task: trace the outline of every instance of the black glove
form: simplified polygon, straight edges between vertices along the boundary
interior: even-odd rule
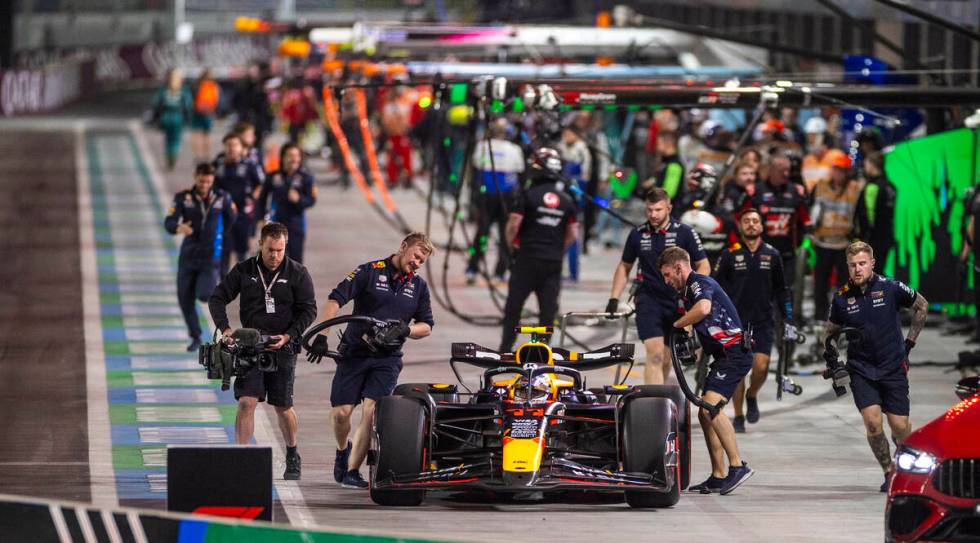
[[[617,312],[619,302],[618,298],[610,298],[607,303],[605,310],[605,313],[612,314]],[[616,319],[611,315],[607,315],[606,318],[609,319]]]
[[[839,353],[836,348],[826,348],[823,354],[823,357],[825,361],[828,368],[834,368],[840,365],[838,358],[839,358]]]
[[[307,352],[307,362],[319,364],[328,351],[328,341],[326,335],[317,335]]]
[[[382,350],[398,350],[410,333],[410,328],[407,323],[396,319],[386,321],[386,324],[376,331],[374,337],[370,343],[375,349]]]
[[[849,386],[851,381],[850,375],[846,368],[842,366],[840,366],[833,371],[831,375],[833,382],[834,387],[841,387],[841,388]]]
[[[904,341],[905,351],[907,356],[910,354],[911,350],[915,347],[916,343],[915,341],[907,338]]]

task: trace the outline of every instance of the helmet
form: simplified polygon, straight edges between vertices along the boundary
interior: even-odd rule
[[[533,152],[532,158],[532,167],[557,174],[562,171],[562,161],[561,156],[556,149],[548,147],[542,147]]]
[[[703,163],[698,163],[687,176],[688,186],[691,191],[702,191],[706,193],[711,191],[717,182],[718,175],[716,169],[711,165]]]
[[[703,140],[707,140],[716,135],[723,128],[719,122],[710,119],[703,122],[698,129],[698,137]]]
[[[814,116],[807,120],[804,126],[804,133],[809,134],[822,134],[826,132],[828,127],[826,120],[819,116]]]
[[[826,161],[833,167],[848,169],[852,167],[852,160],[843,151],[836,149],[831,149],[827,154]]]
[[[551,385],[547,375],[536,375],[528,387],[528,379],[525,377],[519,379],[512,384],[513,398],[516,401],[524,401],[532,403],[537,403],[546,402],[550,399],[551,393]]]

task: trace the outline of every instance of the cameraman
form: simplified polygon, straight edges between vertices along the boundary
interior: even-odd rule
[[[233,331],[229,325],[226,308],[240,293],[240,314],[243,327],[256,329],[262,334],[271,335],[275,342],[265,348],[277,354],[277,370],[269,373],[252,367],[244,376],[236,377],[234,385],[235,396],[239,403],[236,418],[236,443],[245,445],[252,440],[254,428],[254,413],[257,403],[268,397],[269,404],[275,407],[287,451],[284,479],[299,480],[301,472],[301,460],[296,448],[297,421],[293,406],[293,389],[296,355],[302,333],[316,317],[316,304],[312,279],[304,266],[285,256],[289,233],[282,223],[269,222],[261,230],[259,243],[260,255],[243,261],[231,269],[214,291],[209,301],[209,308],[216,326],[222,331],[224,340],[230,341]]]
[[[425,233],[413,232],[403,239],[397,252],[387,258],[362,264],[353,271],[330,293],[323,321],[336,317],[341,307],[351,301],[355,302],[352,315],[364,315],[391,322],[389,326],[377,333],[365,324],[354,322],[349,323],[344,333],[338,350],[343,356],[338,362],[331,389],[332,416],[337,446],[334,468],[334,480],[347,488],[366,489],[368,484],[360,475],[359,468],[366,456],[370,441],[376,404],[382,397],[392,394],[403,365],[401,346],[406,338],[420,339],[429,335],[434,324],[427,283],[416,273],[436,249]],[[317,362],[327,349],[326,330],[314,340],[308,360]],[[349,440],[353,408],[363,400],[361,421],[353,437],[353,444]]]
[[[908,357],[925,322],[929,304],[923,296],[902,283],[874,273],[875,260],[873,250],[867,243],[858,241],[850,244],[845,251],[850,281],[836,292],[831,305],[829,317],[822,343],[845,327],[858,328],[861,337],[848,343],[846,369],[837,365],[838,352],[833,348],[827,349],[824,355],[829,368],[837,368],[833,375],[835,385],[850,384],[855,403],[863,418],[870,447],[885,473],[885,480],[879,490],[887,492],[892,458],[881,420],[884,411],[896,445],[900,445],[911,431],[908,371]],[[900,308],[912,308],[911,329],[903,340],[899,314]]]

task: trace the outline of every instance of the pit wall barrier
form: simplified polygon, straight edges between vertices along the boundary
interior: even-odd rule
[[[8,495],[0,495],[0,539],[6,543],[32,543],[45,542],[80,543],[84,542],[133,543],[237,543],[251,541],[261,541],[265,543],[427,543],[434,540],[404,538],[393,536],[308,529],[302,530],[256,521],[250,522],[198,515],[182,515],[154,511],[124,508],[114,509],[97,508],[87,504],[63,501],[52,501]]]

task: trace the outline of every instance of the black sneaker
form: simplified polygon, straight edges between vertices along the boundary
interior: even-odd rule
[[[735,416],[732,422],[735,433],[745,433],[745,416]]]
[[[283,477],[286,480],[299,480],[301,475],[301,457],[297,452],[292,454],[287,454],[286,459],[286,468]]]
[[[720,494],[725,495],[730,494],[753,475],[754,475],[754,471],[743,461],[742,466],[737,467],[733,466],[730,467],[728,476],[724,479],[724,484],[720,491]]]
[[[719,478],[711,475],[703,482],[689,487],[688,492],[699,492],[703,494],[707,494],[716,493],[720,491],[726,479],[724,478]]]
[[[348,470],[348,460],[352,447],[352,443],[348,441],[346,448],[342,450],[336,450],[335,458],[335,462],[333,470],[333,474],[334,478],[337,483],[342,483]]]
[[[345,488],[358,489],[367,489],[370,485],[361,476],[359,470],[348,470],[344,476],[342,481],[341,486]]]
[[[746,396],[746,402],[747,408],[746,415],[746,419],[748,423],[755,423],[759,421],[760,415],[757,398],[748,396]]]
[[[187,346],[187,352],[197,352],[201,346],[201,342],[200,338],[196,337],[192,338],[192,342]]]

